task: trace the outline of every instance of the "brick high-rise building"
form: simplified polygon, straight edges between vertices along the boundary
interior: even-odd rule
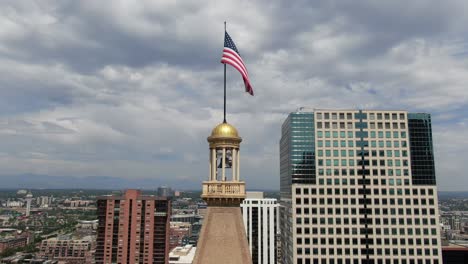
[[[170,201],[165,198],[156,197],[151,195],[142,195],[140,191],[136,190],[127,190],[123,196],[117,196],[111,195],[98,197],[97,202],[97,212],[99,221],[96,254],[96,264],[119,263],[125,263],[164,264],[168,263],[168,249],[170,209]]]
[[[439,217],[432,142],[431,118],[429,114],[400,111],[301,109],[290,114],[283,124],[280,146],[281,196],[281,235],[283,264],[442,264],[439,224]]]

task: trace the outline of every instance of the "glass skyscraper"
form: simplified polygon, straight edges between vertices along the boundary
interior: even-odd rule
[[[431,119],[429,114],[399,111],[347,110],[330,110],[301,108],[287,117],[282,126],[282,136],[280,141],[281,203],[282,256],[284,264],[355,264],[359,263],[392,264],[442,264],[439,233],[438,207],[432,142]]]

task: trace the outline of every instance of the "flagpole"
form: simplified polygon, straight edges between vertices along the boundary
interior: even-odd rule
[[[226,65],[224,62],[224,118],[223,123],[226,123]],[[224,21],[225,31],[225,36],[226,34],[226,21]]]

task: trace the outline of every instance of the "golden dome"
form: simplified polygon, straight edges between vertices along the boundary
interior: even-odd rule
[[[236,128],[233,126],[227,123],[222,123],[218,125],[212,130],[211,137],[224,138],[239,138],[238,132]]]

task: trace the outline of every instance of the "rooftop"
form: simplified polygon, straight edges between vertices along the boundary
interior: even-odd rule
[[[191,245],[187,245],[183,247],[177,247],[172,250],[169,254],[169,263],[172,264],[185,264],[192,263],[193,260],[195,256],[196,248]]]
[[[446,246],[442,246],[442,250],[445,251],[457,250],[457,251],[461,250],[464,251],[468,251],[468,241],[452,241]]]

